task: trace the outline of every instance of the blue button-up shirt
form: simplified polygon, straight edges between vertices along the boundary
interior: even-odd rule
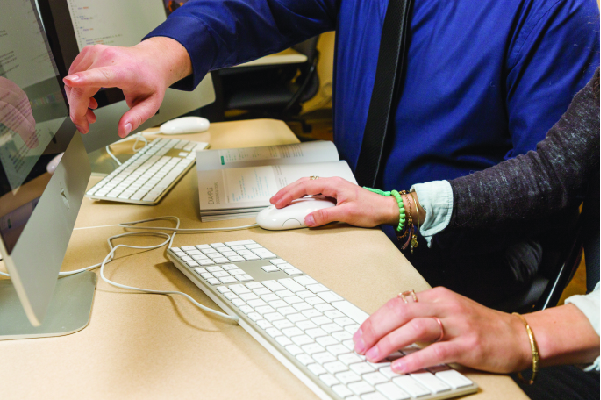
[[[599,10],[594,0],[415,0],[412,11],[408,55],[402,95],[396,111],[391,144],[385,151],[382,180],[383,189],[408,189],[413,183],[453,178],[494,165],[503,160],[533,149],[566,109],[574,94],[586,84],[599,64]],[[334,68],[334,140],[342,157],[354,169],[357,163],[373,87],[383,22],[389,0],[192,0],[175,12],[147,37],[166,36],[179,41],[189,52],[194,70],[193,83],[198,83],[209,70],[230,66],[282,50],[293,44],[323,32],[335,30],[337,34]]]

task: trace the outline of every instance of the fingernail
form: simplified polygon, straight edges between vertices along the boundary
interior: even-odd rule
[[[127,123],[125,126],[125,134],[127,135],[132,132],[133,128],[131,123]]]
[[[305,225],[309,226],[313,226],[315,225],[315,221],[313,216],[310,214],[305,217]]]
[[[391,364],[391,368],[393,371],[393,372],[401,374],[404,373],[404,368],[405,366],[402,360],[397,360]]]
[[[80,79],[80,77],[76,75],[69,75],[65,77],[65,79],[75,82],[79,81]]]
[[[366,356],[370,361],[374,361],[378,360],[379,354],[380,353],[378,348],[376,347],[378,346],[374,346],[367,352]]]
[[[367,346],[365,344],[364,340],[360,337],[355,340],[355,352],[359,354],[365,354],[363,353],[367,350]]]

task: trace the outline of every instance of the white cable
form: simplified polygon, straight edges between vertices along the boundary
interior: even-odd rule
[[[136,139],[132,146],[132,150],[135,154],[148,144],[148,140],[141,133],[137,133],[128,137],[124,139],[121,139],[111,144],[112,145],[105,146],[105,149],[108,155],[120,166],[122,165],[121,161],[111,152],[110,146],[116,144],[124,142],[129,140]],[[145,146],[138,148],[136,147],[141,139],[145,144]]]
[[[236,321],[240,318],[236,316],[231,316],[219,311],[214,310],[196,302],[192,297],[184,293],[177,291],[164,291],[149,289],[137,288],[117,283],[110,280],[104,275],[104,269],[105,265],[113,260],[115,252],[118,248],[123,247],[149,250],[159,248],[164,246],[171,247],[176,233],[210,232],[213,231],[231,231],[251,228],[259,225],[255,224],[234,227],[214,228],[202,228],[180,229],[180,218],[173,216],[167,216],[165,217],[152,218],[114,225],[104,225],[88,227],[75,228],[74,230],[78,230],[108,227],[121,227],[127,229],[139,229],[146,230],[146,232],[127,232],[109,237],[107,241],[109,245],[110,251],[101,263],[86,267],[76,270],[64,272],[60,272],[58,276],[68,276],[73,275],[100,267],[100,274],[102,279],[106,282],[118,288],[139,291],[147,293],[166,295],[180,295],[185,297],[198,307],[205,311],[213,313],[222,317]],[[165,238],[165,241],[160,244],[152,246],[143,246],[121,245],[113,246],[113,240],[127,236],[153,236]],[[159,220],[171,220],[175,222],[175,228],[160,227],[134,226],[142,223],[155,221]],[[170,235],[164,232],[154,232],[160,230],[174,232]],[[11,275],[1,272],[0,275],[7,276]]]
[[[115,161],[116,161],[119,166],[123,165],[122,164],[120,160],[111,152],[110,147],[111,146],[105,146],[105,149],[108,155]]]

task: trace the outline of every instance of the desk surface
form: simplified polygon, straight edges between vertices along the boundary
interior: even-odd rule
[[[318,399],[240,327],[201,311],[183,298],[134,293],[112,287],[99,278],[90,324],[81,332],[58,338],[0,342],[1,399],[165,399],[169,398],[238,399]],[[419,292],[430,287],[380,230],[336,225],[317,229],[270,232],[257,228],[243,231],[199,234],[177,234],[173,243],[177,246],[228,241],[249,238],[261,243],[368,312],[372,312],[400,291],[412,288]],[[159,216],[175,215],[181,218],[183,228],[233,226],[255,222],[247,219],[205,223],[199,221],[195,170],[193,168],[157,206],[143,206],[84,201],[76,226],[80,228],[124,222]],[[108,279],[136,287],[183,291],[208,307],[217,307],[165,258],[165,247],[149,251],[126,249],[118,251],[116,260],[106,267]],[[211,126],[212,148],[294,143],[298,141],[283,123],[271,119],[215,124]],[[93,229],[78,229],[73,234],[63,266],[66,271],[100,262],[108,251],[106,238],[124,231],[116,227],[101,227]],[[468,375],[482,387],[471,399],[515,399],[526,398],[522,391],[507,377],[475,372]],[[140,238],[136,240],[127,239],[127,244],[158,244],[160,239]],[[190,139],[202,140],[202,136],[186,135]],[[91,177],[90,186],[101,178]]]

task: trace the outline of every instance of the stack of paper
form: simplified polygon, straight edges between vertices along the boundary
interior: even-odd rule
[[[277,191],[300,178],[311,176],[327,177],[338,176],[352,182],[356,183],[352,172],[345,161],[338,161],[339,155],[333,143],[327,140],[290,145],[213,150],[198,152],[196,166],[197,170],[201,220],[212,221],[235,218],[252,218],[269,205],[269,200]]]

